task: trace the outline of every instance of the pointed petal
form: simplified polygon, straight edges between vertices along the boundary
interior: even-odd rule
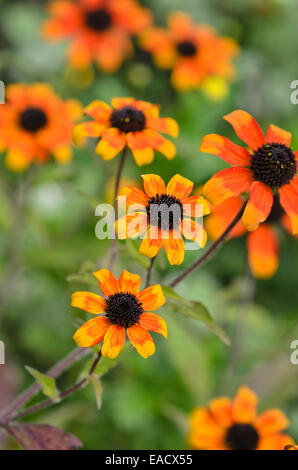
[[[133,274],[129,272],[126,270],[124,270],[121,275],[118,281],[119,286],[119,290],[123,292],[128,292],[133,294],[137,294],[139,292],[141,283],[141,278],[139,275]]]
[[[93,273],[94,277],[95,276],[99,283],[101,289],[104,295],[109,296],[119,291],[119,288],[118,283],[115,277],[109,270],[105,269],[101,269]]]
[[[195,241],[202,249],[206,245],[207,239],[207,234],[203,226],[194,220],[186,218],[184,218],[182,222],[182,233],[184,237],[190,240]]]
[[[292,134],[272,124],[269,127],[265,137],[265,143],[278,143],[283,144],[287,146],[290,146],[292,138]]]
[[[200,147],[200,151],[213,154],[218,156],[228,163],[234,166],[250,166],[251,157],[248,151],[244,148],[235,144],[228,139],[222,136],[214,134],[210,134],[205,136],[202,140]]]
[[[170,160],[174,158],[176,154],[176,148],[174,144],[169,140],[164,137],[157,132],[153,130],[149,129],[145,129],[143,132],[150,147],[163,154],[166,158]]]
[[[225,116],[224,119],[231,124],[234,130],[238,137],[246,143],[251,150],[256,150],[264,144],[264,136],[262,131],[259,125],[253,117],[248,113],[242,110],[237,110]]]
[[[116,97],[112,99],[112,107],[115,109],[117,109],[128,106],[132,106],[135,102],[135,99],[131,97],[118,98]]]
[[[219,448],[224,449],[225,448],[224,443],[225,429],[220,425],[216,422],[209,410],[202,407],[197,407],[192,413],[190,417],[190,426],[189,443],[192,448],[197,449],[202,449],[211,450]]]
[[[126,201],[127,207],[134,205],[142,206],[145,209],[148,203],[148,198],[146,194],[143,191],[132,186],[126,186],[122,188],[121,188],[119,192],[119,196],[124,196],[126,197]]]
[[[163,318],[153,313],[147,312],[146,312],[142,314],[141,315],[139,319],[139,323],[144,329],[161,334],[162,335],[166,338],[167,338],[167,326]]]
[[[173,265],[179,265],[183,262],[185,253],[185,248],[183,239],[181,238],[174,239],[170,238],[171,239],[165,239],[163,243],[164,248],[170,264]]]
[[[219,397],[221,398],[214,399],[209,402],[209,409],[215,421],[221,426],[226,428],[232,425],[232,404],[230,398],[226,397]]]
[[[167,186],[167,194],[174,196],[180,200],[189,196],[193,189],[193,182],[185,178],[178,174],[176,174],[176,175],[172,177]]]
[[[285,415],[281,410],[277,409],[272,409],[262,413],[262,414],[258,416],[255,422],[255,425],[259,434],[262,436],[264,436],[276,433],[288,427],[289,425],[289,421]]]
[[[244,192],[248,191],[254,181],[252,172],[250,169],[233,167],[233,168],[224,169],[216,174],[207,182],[203,188],[202,194],[214,205],[218,205],[227,199],[233,196],[239,196]]]
[[[177,137],[179,132],[179,128],[177,123],[174,119],[168,118],[147,117],[146,119],[147,127],[150,129],[163,133],[167,134],[173,137]]]
[[[252,231],[257,229],[260,223],[265,221],[269,215],[273,204],[273,195],[272,190],[268,186],[263,183],[257,181],[252,184],[250,192],[250,196],[247,204],[242,218],[242,222],[247,229],[247,230]]]
[[[72,298],[71,305],[82,309],[90,313],[97,314],[101,314],[105,312],[106,307],[106,303],[105,299],[98,295],[85,291],[78,291],[72,294]]]
[[[130,341],[137,351],[143,358],[147,358],[155,353],[155,345],[151,336],[149,332],[138,324],[136,324],[127,329],[127,334]]]
[[[210,214],[210,206],[208,202],[204,197],[200,196],[195,196],[195,195],[183,199],[181,201],[183,205],[183,212],[184,216],[191,217],[195,218],[202,215],[204,216]],[[198,210],[196,212],[196,208],[197,206]]]
[[[122,326],[112,324],[108,329],[104,337],[102,349],[102,355],[111,359],[114,359],[120,352],[124,345],[125,341],[125,330]]]
[[[288,184],[279,189],[280,198],[280,202],[285,211],[290,218],[291,219],[292,229],[293,234],[298,234],[298,191],[296,191],[292,185]]]
[[[126,144],[126,140],[125,135],[118,129],[114,128],[110,128],[103,131],[101,139],[97,145],[96,149],[96,153],[101,156],[102,160],[109,160],[113,158],[124,148]]]
[[[154,157],[154,153],[153,148],[146,136],[144,131],[140,132],[127,133],[127,141],[128,145],[132,152],[136,162],[140,166],[149,164],[153,161]]]
[[[146,193],[149,197],[150,198],[153,196],[160,195],[166,193],[166,189],[165,184],[163,180],[160,176],[153,174],[144,174],[146,175],[142,175],[142,177],[144,184],[144,189]]]
[[[152,258],[156,256],[160,250],[163,244],[163,242],[158,235],[158,232],[157,227],[151,227],[147,232],[146,237],[143,239],[139,249],[140,254],[142,254],[147,257]]]
[[[162,289],[160,285],[153,285],[143,290],[137,294],[137,297],[142,304],[143,309],[146,311],[153,311],[161,307],[166,302]]]
[[[85,108],[84,109],[84,113],[90,116],[94,119],[107,127],[108,127],[109,121],[112,111],[109,105],[108,106],[105,102],[98,100],[96,100],[92,102]]]
[[[256,417],[256,408],[258,399],[255,393],[246,386],[243,386],[239,388],[235,398],[232,405],[232,412],[233,420],[239,423],[250,423],[254,421]]]
[[[78,346],[83,347],[91,347],[97,344],[102,341],[108,329],[111,325],[110,321],[104,316],[100,316],[91,319],[81,326],[76,332],[73,337],[74,340]]]
[[[261,438],[257,450],[284,450],[285,446],[287,445],[294,444],[294,443],[293,439],[289,436],[285,434],[278,433],[272,435]]]
[[[262,224],[256,231],[252,232],[248,235],[247,241],[248,255],[250,267],[253,274],[256,278],[269,278],[274,275],[278,267],[279,262],[278,255],[278,240],[272,227],[267,224]]]
[[[73,139],[75,144],[77,145],[79,144],[87,138],[85,137],[97,137],[101,136],[101,135],[106,128],[106,126],[95,121],[90,121],[82,123],[81,123],[75,126],[73,132]]]

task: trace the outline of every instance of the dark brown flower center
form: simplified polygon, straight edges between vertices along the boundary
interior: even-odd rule
[[[256,450],[259,442],[259,437],[258,433],[254,427],[250,424],[242,424],[238,423],[231,426],[228,430],[226,436],[225,442],[229,449],[234,450]]]
[[[106,300],[106,317],[114,324],[127,328],[137,323],[141,315],[144,311],[141,302],[132,293],[124,292],[120,292],[109,296]]]
[[[179,228],[181,224],[183,217],[183,206],[180,200],[173,196],[165,194],[158,195],[151,197],[146,208],[148,216],[150,220],[150,226],[157,226],[161,229],[165,231]]]
[[[297,166],[295,156],[291,149],[283,144],[275,143],[265,144],[253,153],[251,161],[251,168],[254,174],[254,179],[263,182],[272,188],[277,187],[279,188],[288,183],[294,178],[297,170]]]
[[[145,116],[143,112],[131,106],[125,106],[124,108],[118,109],[113,110],[110,120],[112,127],[115,127],[126,133],[131,132],[136,132],[144,130],[146,125],[146,120]]]
[[[86,21],[87,26],[94,30],[94,31],[101,32],[109,28],[111,24],[111,17],[109,13],[105,9],[101,8],[100,9],[92,10],[86,13],[85,19]]]
[[[29,132],[34,133],[46,126],[48,120],[46,115],[44,111],[38,108],[33,107],[29,107],[24,111],[20,114],[19,120],[21,127],[25,130]]]
[[[197,47],[193,42],[189,41],[185,41],[178,43],[177,48],[180,55],[190,57],[196,55],[197,49]]]

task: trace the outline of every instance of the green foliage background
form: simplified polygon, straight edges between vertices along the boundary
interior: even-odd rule
[[[298,258],[297,241],[280,229],[280,269],[270,281],[254,281],[247,270],[245,238],[229,241],[205,267],[191,275],[177,290],[188,298],[204,302],[232,341],[231,347],[226,346],[202,324],[173,313],[164,308],[161,312],[168,324],[168,340],[155,336],[158,352],[146,361],[130,349],[121,359],[121,363],[103,378],[103,402],[101,411],[97,411],[92,388],[88,387],[63,403],[33,417],[34,421],[55,424],[77,435],[83,442],[86,449],[178,449],[186,447],[187,417],[192,408],[220,394],[232,396],[240,384],[250,385],[260,396],[260,410],[270,407],[281,407],[291,419],[290,433],[298,441],[298,367],[290,364],[291,342],[298,337],[297,317],[298,313]],[[76,98],[86,104],[96,98],[109,102],[113,96],[133,96],[161,104],[161,115],[174,117],[182,128],[177,143],[178,157],[170,163],[159,154],[151,166],[138,168],[130,157],[124,176],[137,180],[143,172],[158,173],[167,180],[177,172],[191,179],[199,186],[225,165],[216,157],[199,153],[198,146],[202,137],[209,132],[218,132],[235,139],[230,127],[221,118],[238,107],[251,112],[265,128],[271,122],[293,132],[293,148],[298,148],[298,108],[290,102],[290,83],[297,78],[297,49],[296,0],[240,0],[190,0],[183,2],[183,9],[200,22],[207,22],[239,41],[242,51],[237,61],[237,77],[225,102],[214,103],[198,92],[177,95],[169,86],[169,74],[154,68],[149,57],[140,51],[114,75],[96,74],[94,82],[86,89],[75,86],[73,79],[65,70],[64,44],[48,44],[40,39],[39,28],[45,16],[44,1],[1,1],[0,6],[0,78],[6,83],[44,81],[51,83],[64,98]],[[0,320],[0,339],[5,341],[8,363],[16,378],[19,392],[33,380],[23,367],[27,364],[43,372],[74,347],[72,336],[81,319],[89,318],[70,306],[70,297],[73,291],[90,288],[81,282],[67,279],[70,274],[107,266],[109,242],[96,240],[94,206],[107,200],[118,161],[104,162],[95,156],[91,145],[75,151],[75,158],[66,168],[52,163],[31,170],[23,175],[13,175],[6,170],[1,157],[0,166],[0,281],[7,282]],[[163,255],[158,259],[155,280],[165,284],[192,262],[198,253],[188,252],[183,266],[170,268]],[[149,0],[141,2],[152,9],[157,23],[163,24],[169,12],[182,7],[178,0]],[[125,268],[144,276],[144,270],[122,242],[122,251],[115,270],[117,274]],[[61,389],[74,380],[80,372],[80,363],[58,382]],[[20,198],[22,206],[18,213],[15,196]]]

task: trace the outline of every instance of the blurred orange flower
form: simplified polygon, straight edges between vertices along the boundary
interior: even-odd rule
[[[155,345],[149,331],[155,332],[167,337],[167,329],[165,321],[159,316],[150,312],[159,308],[166,302],[160,285],[154,285],[140,291],[141,279],[138,275],[123,271],[118,281],[111,272],[105,269],[93,273],[97,279],[105,298],[90,292],[76,291],[72,296],[72,305],[93,314],[100,315],[88,321],[75,332],[74,339],[79,347],[91,347],[103,341],[102,355],[111,358],[115,358],[123,347],[125,342],[126,332],[131,343],[142,357],[146,358],[155,353]]]
[[[112,108],[104,102],[98,100],[94,101],[85,108],[84,112],[95,120],[86,122],[77,125],[74,130],[74,142],[79,143],[87,137],[101,137],[95,152],[105,160],[109,160],[115,157],[127,145],[131,150],[137,164],[142,165],[148,164],[152,162],[154,158],[154,149],[163,154],[169,159],[175,158],[176,150],[174,144],[170,141],[161,136],[159,132],[165,133],[175,137],[178,135],[178,125],[172,118],[159,118],[159,107],[150,103],[136,100],[133,98],[114,98],[112,101]]]
[[[76,2],[59,0],[50,2],[48,9],[52,17],[46,21],[43,27],[43,34],[45,38],[52,40],[70,39],[71,43],[68,50],[68,58],[70,65],[76,68],[88,68],[94,61],[104,72],[113,72],[119,68],[125,58],[132,54],[133,50],[130,36],[138,33],[152,23],[152,16],[150,11],[140,6],[136,0],[80,0]]]
[[[150,258],[154,258],[163,247],[171,265],[178,265],[183,262],[185,249],[183,237],[196,242],[199,246],[204,247],[207,239],[206,233],[201,224],[194,219],[209,212],[209,206],[201,196],[190,196],[193,188],[192,182],[178,174],[171,178],[167,186],[159,175],[152,174],[142,175],[144,186],[144,192],[132,186],[127,186],[121,189],[118,199],[122,196],[126,197],[127,210],[128,214],[119,219],[117,223],[117,230],[119,238],[133,238],[137,236],[142,236],[143,240],[140,247],[140,253]],[[201,205],[203,214],[196,214],[196,205]],[[169,212],[163,211],[163,205]],[[176,214],[175,208],[179,209]]]
[[[279,251],[279,246],[277,233],[274,227],[276,223],[281,223],[288,233],[292,234],[290,219],[281,206],[278,198],[275,194],[271,211],[265,222],[260,225],[257,230],[248,233],[247,240],[248,257],[251,270],[254,276],[258,278],[269,278],[273,276],[278,268],[279,261],[278,257]],[[231,197],[222,203],[212,208],[211,213],[205,220],[205,226],[208,236],[213,240],[218,239],[236,216],[243,204],[243,200],[239,197]],[[230,233],[229,238],[237,237],[245,234],[247,231],[241,220]]]
[[[201,86],[206,78],[216,76],[224,78],[228,80],[234,77],[234,69],[232,60],[238,52],[238,47],[235,41],[231,38],[219,37],[214,29],[207,25],[200,25],[193,23],[191,18],[187,15],[181,12],[175,12],[170,15],[168,19],[168,29],[164,29],[159,27],[151,27],[142,32],[140,36],[140,46],[153,55],[154,62],[161,68],[172,69],[172,83],[175,88],[180,91],[195,89]]]
[[[298,234],[298,183],[297,166],[298,152],[293,152],[290,147],[292,134],[271,124],[265,136],[260,127],[253,117],[245,111],[237,110],[224,117],[233,127],[238,137],[243,140],[250,150],[239,146],[222,136],[211,134],[204,137],[200,147],[200,151],[215,154],[234,167],[225,169],[217,173],[205,184],[202,193],[212,204],[216,205],[233,196],[238,196],[249,191],[249,199],[242,218],[242,222],[249,231],[256,230],[261,222],[267,219],[271,211],[275,194],[279,194],[281,205],[291,220],[293,234]]]
[[[74,100],[63,101],[48,84],[37,83],[32,85],[22,84],[14,84],[7,87],[6,92],[6,103],[0,106],[0,151],[6,151],[6,165],[13,171],[24,171],[32,162],[41,163],[47,162],[52,154],[59,163],[66,163],[73,157],[71,148],[73,127],[76,120],[80,117],[82,112],[80,103]]]
[[[190,424],[189,443],[191,447],[196,449],[217,450],[283,450],[285,446],[293,443],[292,438],[280,432],[289,426],[289,421],[282,411],[278,409],[271,409],[258,415],[256,410],[258,398],[254,392],[245,386],[241,386],[238,391],[233,401],[226,397],[222,397],[214,399],[209,402],[208,408],[200,407],[196,408],[192,413],[190,417]]]

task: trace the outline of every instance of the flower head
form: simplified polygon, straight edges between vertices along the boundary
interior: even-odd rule
[[[252,272],[255,277],[264,279],[272,277],[278,269],[279,259],[279,247],[278,234],[276,230],[276,224],[281,224],[288,233],[292,234],[290,219],[281,206],[278,198],[275,194],[272,207],[269,215],[265,222],[261,224],[254,232],[248,232],[241,221],[237,224],[231,232],[229,238],[238,237],[247,233],[247,247],[249,264]],[[211,213],[206,219],[205,226],[208,236],[213,240],[218,239],[236,216],[243,204],[242,197],[231,197],[222,203],[212,208]]]
[[[214,29],[206,25],[200,25],[194,24],[189,16],[180,12],[175,12],[169,16],[167,29],[156,27],[147,28],[140,36],[140,43],[143,48],[152,54],[155,64],[160,67],[172,69],[172,82],[174,87],[180,91],[194,89],[200,87],[208,77],[221,77],[227,79],[231,79],[234,74],[234,70],[232,60],[238,51],[238,47],[235,41],[229,38],[225,38],[219,37]]]
[[[151,258],[155,257],[163,246],[171,265],[183,263],[185,249],[183,236],[203,247],[206,242],[206,233],[202,226],[195,218],[209,213],[209,206],[201,196],[190,196],[194,184],[189,180],[177,174],[169,182],[167,187],[160,176],[153,174],[142,175],[144,186],[144,192],[132,186],[123,187],[119,194],[120,197],[126,196],[128,216],[119,219],[117,225],[119,238],[133,238],[137,236],[142,236],[143,240],[140,247],[140,253]],[[196,208],[201,209],[196,212]],[[124,228],[122,222],[124,220]]]
[[[72,157],[71,143],[74,123],[81,115],[81,107],[79,103],[73,100],[63,101],[54,91],[50,85],[38,83],[30,85],[24,84],[14,84],[7,87],[6,94],[6,103],[0,106],[0,150],[6,151],[6,165],[11,169],[17,171],[23,171],[33,162],[42,163],[46,161],[53,155],[55,159],[61,163],[67,163]]]
[[[255,393],[245,386],[239,388],[233,401],[226,397],[221,397],[210,401],[207,408],[201,407],[196,408],[192,413],[190,419],[190,425],[189,442],[191,447],[196,449],[219,450],[283,450],[286,444],[292,444],[292,440],[288,435],[281,433],[289,424],[288,420],[282,411],[278,409],[272,409],[264,412],[258,416],[256,410],[258,399]]]
[[[105,160],[109,160],[113,158],[127,145],[131,150],[137,164],[142,165],[151,163],[154,158],[154,149],[165,155],[168,159],[172,159],[176,153],[175,145],[170,141],[161,136],[159,132],[165,133],[175,137],[178,135],[178,125],[172,118],[160,118],[158,106],[143,101],[139,101],[132,98],[114,98],[112,101],[112,108],[102,101],[94,101],[85,108],[85,113],[94,119],[94,121],[90,121],[77,125],[74,131],[74,140],[78,143],[88,137],[101,137],[95,152]]]
[[[155,332],[167,337],[167,328],[163,318],[151,312],[160,307],[166,302],[160,285],[154,285],[140,291],[141,277],[124,270],[117,281],[111,272],[105,269],[93,273],[97,279],[105,297],[83,291],[75,292],[72,296],[72,305],[94,314],[99,315],[83,324],[75,333],[74,339],[79,347],[91,347],[103,341],[102,350],[102,355],[113,359],[118,355],[125,343],[126,332],[131,343],[142,357],[146,358],[155,353],[155,346],[149,331]]]
[[[224,117],[233,127],[238,137],[242,139],[249,148],[248,150],[233,143],[228,139],[219,135],[211,134],[204,137],[200,147],[201,151],[214,154],[231,164],[233,168],[224,169],[212,177],[205,185],[202,193],[212,204],[216,205],[233,196],[238,196],[249,191],[249,199],[242,218],[242,222],[249,231],[256,230],[261,222],[267,219],[273,206],[274,196],[279,194],[280,204],[291,220],[292,230],[294,234],[298,233],[298,152],[293,152],[290,147],[291,141],[291,134],[271,124],[265,136],[255,119],[245,111],[237,110]]]
[[[152,18],[150,11],[140,6],[136,0],[80,0],[76,2],[60,0],[49,3],[49,11],[52,17],[46,21],[43,27],[43,34],[47,39],[54,40],[70,39],[70,45],[68,51],[68,58],[70,65],[76,68],[86,68],[94,61],[104,72],[113,72],[119,68],[125,58],[131,55],[133,51],[130,36],[138,33],[145,27],[151,24]]]

